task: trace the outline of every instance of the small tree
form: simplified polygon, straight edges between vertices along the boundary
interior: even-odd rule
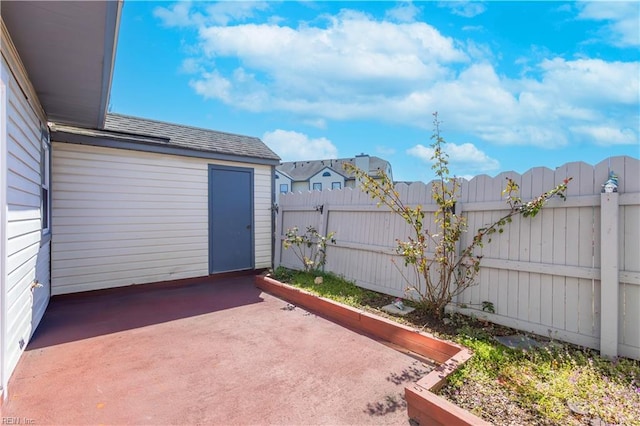
[[[293,248],[293,252],[303,265],[304,271],[317,271],[324,267],[326,263],[326,247],[329,242],[335,244],[336,242],[334,238],[335,232],[332,232],[323,237],[313,226],[308,226],[305,232],[300,236],[298,227],[295,227],[287,229],[283,243],[284,249]]]
[[[448,156],[442,146],[447,143],[440,134],[440,124],[437,113],[434,113],[434,131],[432,136],[433,162],[432,168],[437,177],[432,183],[432,196],[438,207],[434,215],[435,229],[429,229],[424,225],[425,214],[421,206],[411,207],[404,204],[389,177],[382,171],[378,177],[372,177],[366,172],[349,163],[345,164],[345,169],[355,174],[363,189],[374,199],[378,199],[378,206],[385,205],[393,212],[401,216],[410,226],[412,231],[405,241],[397,239],[396,251],[403,257],[405,265],[413,267],[418,282],[412,282],[407,276],[402,275],[408,285],[408,291],[415,291],[419,296],[419,300],[426,309],[439,317],[443,315],[445,307],[458,295],[473,284],[478,273],[482,257],[474,253],[485,241],[490,242],[492,233],[502,233],[505,226],[512,221],[513,216],[534,217],[549,199],[557,195],[565,200],[567,185],[571,178],[566,179],[559,185],[528,202],[523,202],[518,196],[519,186],[509,177],[504,192],[509,209],[508,213],[493,223],[479,229],[468,246],[457,250],[462,234],[467,231],[466,218],[455,213],[456,198],[460,190],[460,180],[451,176],[448,167]]]

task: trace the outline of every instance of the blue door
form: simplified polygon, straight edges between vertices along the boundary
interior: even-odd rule
[[[253,169],[247,168],[209,165],[209,274],[224,272],[254,269],[253,179]]]

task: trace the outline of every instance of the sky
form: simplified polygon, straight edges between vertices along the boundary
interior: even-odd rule
[[[506,171],[521,173],[539,165],[553,169],[569,162],[582,161],[593,165],[617,155],[640,156],[640,2],[587,2],[431,1],[397,2],[372,1],[160,2],[124,0],[109,107],[111,112],[258,137],[285,161],[344,158],[364,153],[390,161],[395,181],[429,181],[434,178],[430,160],[434,113],[438,114],[451,174],[468,178],[481,174],[493,176]]]

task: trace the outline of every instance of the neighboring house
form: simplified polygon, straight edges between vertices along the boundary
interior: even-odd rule
[[[272,209],[275,167],[280,158],[256,138],[107,113],[122,1],[64,2],[9,1],[2,4],[0,115],[0,384],[3,397],[7,398],[7,383],[23,351],[41,319],[51,295],[154,282],[195,278],[226,271],[266,268],[272,265]]]
[[[277,166],[275,178],[276,203],[280,193],[330,189],[354,188],[356,184],[355,174],[347,172],[344,168],[345,163],[355,164],[359,168],[368,172],[370,176],[377,178],[381,170],[393,181],[393,177],[390,162],[377,157],[361,154],[353,158],[333,159],[306,161],[284,162]]]

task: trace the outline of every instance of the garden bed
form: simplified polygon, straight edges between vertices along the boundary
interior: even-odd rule
[[[465,425],[487,424],[485,421],[464,410],[432,392],[439,389],[446,381],[448,376],[471,357],[471,352],[462,346],[442,340],[409,327],[379,316],[314,294],[260,274],[256,279],[256,285],[263,290],[352,329],[398,346],[422,357],[436,361],[440,365],[418,381],[405,387],[405,396],[409,417],[420,424]]]
[[[600,357],[597,351],[521,332],[480,319],[453,313],[447,314],[445,318],[437,318],[410,301],[404,301],[410,306],[419,308],[404,317],[393,316],[381,311],[382,307],[394,301],[394,297],[358,287],[352,283],[332,274],[310,273],[279,268],[271,274],[281,282],[287,283],[323,299],[338,301],[360,312],[367,312],[407,326],[411,330],[425,331],[429,336],[470,348],[474,355],[450,376],[437,395],[452,404],[498,426],[510,426],[516,424],[547,425],[572,425],[619,424],[640,426],[640,362],[623,358],[611,360]],[[539,343],[536,348],[529,350],[511,349],[498,342],[499,337],[519,334]],[[323,275],[323,284],[318,285],[313,282],[318,275]]]

